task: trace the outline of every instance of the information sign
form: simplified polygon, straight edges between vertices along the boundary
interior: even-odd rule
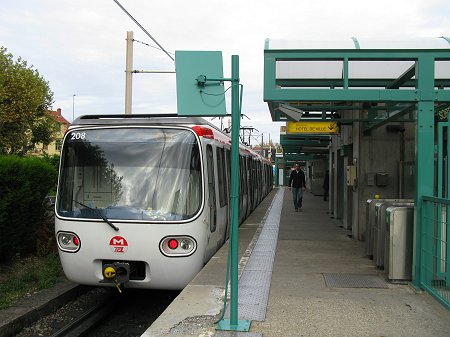
[[[338,132],[337,122],[307,121],[302,121],[300,122],[287,122],[287,134],[297,133],[318,134],[334,134]]]

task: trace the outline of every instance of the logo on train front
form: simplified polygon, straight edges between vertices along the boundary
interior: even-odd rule
[[[128,243],[125,238],[124,238],[120,236],[116,236],[112,238],[111,239],[109,243],[112,252],[117,253],[124,253],[127,251],[128,247]]]

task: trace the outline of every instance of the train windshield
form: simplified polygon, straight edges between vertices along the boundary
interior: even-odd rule
[[[199,145],[193,132],[184,129],[154,128],[104,128],[98,129],[73,130],[66,135],[62,153],[61,170],[58,192],[57,213],[63,217],[100,219],[102,216],[111,219],[154,221],[174,221],[191,219],[199,211],[202,203],[202,190],[201,165]]]

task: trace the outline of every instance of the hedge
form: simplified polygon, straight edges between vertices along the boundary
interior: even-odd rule
[[[49,191],[55,188],[57,177],[57,169],[43,159],[32,157],[0,156],[0,262],[8,262],[13,257],[18,255],[37,254],[39,232],[42,231],[42,226],[45,225],[45,212],[44,201]]]

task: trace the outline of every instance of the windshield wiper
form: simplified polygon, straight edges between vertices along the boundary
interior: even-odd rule
[[[97,209],[93,208],[75,200],[72,201],[84,207],[93,211],[103,220],[116,231],[119,231],[119,228],[116,226],[103,215],[102,212]]]

